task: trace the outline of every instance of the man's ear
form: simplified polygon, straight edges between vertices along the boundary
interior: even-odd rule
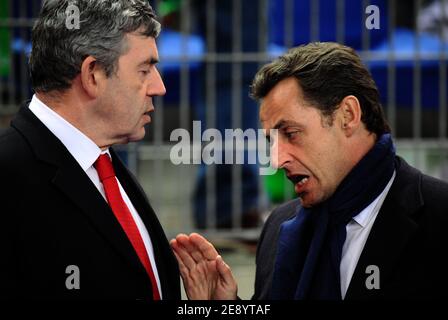
[[[340,106],[341,118],[340,116],[342,129],[348,137],[352,135],[359,127],[361,124],[362,126],[361,117],[362,113],[360,104],[358,99],[352,95],[347,96],[341,101]]]
[[[104,71],[99,66],[96,59],[91,56],[87,56],[89,57],[85,58],[81,66],[81,70],[80,77],[83,89],[85,90],[86,94],[95,99],[98,96],[101,82],[105,77]]]

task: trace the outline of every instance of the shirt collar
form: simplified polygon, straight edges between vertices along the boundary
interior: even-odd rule
[[[34,95],[28,107],[44,125],[59,139],[79,164],[84,171],[87,171],[95,162],[100,155],[106,153],[110,154],[109,149],[102,151],[92,140],[53,110],[46,105]]]
[[[376,199],[365,208],[357,215],[352,218],[355,222],[363,228],[367,225],[373,215],[374,211],[374,208],[378,202],[380,197],[380,194]]]
[[[363,228],[368,225],[371,219],[375,216],[375,212],[377,211],[384,201],[385,198],[392,184],[396,174],[395,170],[391,178],[383,191],[379,194],[375,200],[371,203],[357,215],[352,218],[355,222]]]

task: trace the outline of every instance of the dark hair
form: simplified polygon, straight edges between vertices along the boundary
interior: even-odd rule
[[[96,58],[99,64],[104,70],[107,77],[116,71],[118,58],[127,50],[124,35],[135,31],[147,37],[157,37],[160,31],[160,24],[157,20],[154,12],[147,0],[46,0],[43,5],[39,16],[32,30],[32,49],[29,61],[30,74],[32,85],[35,91],[49,92],[53,90],[62,91],[70,87],[73,79],[79,74],[82,63],[86,57],[90,55]],[[79,29],[67,27],[67,20],[71,22],[68,9],[75,6],[79,9]]]
[[[332,123],[332,115],[344,97],[351,95],[356,96],[360,103],[362,112],[362,121],[368,130],[378,136],[391,131],[386,119],[380,101],[379,92],[373,79],[353,49],[340,44],[328,42],[316,42],[294,48],[272,62],[265,65],[257,72],[251,87],[251,96],[258,100],[264,98],[275,85],[282,80],[291,77],[296,78],[303,91],[305,99],[314,107],[320,110],[322,115],[328,119],[330,124]]]

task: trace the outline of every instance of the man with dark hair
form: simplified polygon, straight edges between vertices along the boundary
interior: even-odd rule
[[[446,227],[448,223],[448,184],[419,172],[397,156],[379,100],[379,95],[374,82],[353,49],[334,43],[313,43],[293,49],[262,68],[255,77],[252,88],[252,95],[261,101],[260,119],[264,129],[278,129],[271,143],[279,149],[272,162],[274,167],[284,169],[299,198],[277,208],[267,220],[259,242],[256,261],[255,299],[307,299],[318,300],[411,298],[420,299],[445,297],[448,283],[445,273],[448,266],[444,255],[448,242]],[[179,262],[181,274],[189,297],[204,299],[236,299],[237,286],[230,269],[207,240],[197,234],[177,236],[171,243]]]
[[[153,108],[152,97],[165,95],[165,88],[156,66],[158,55],[155,39],[161,30],[151,6],[144,0],[46,0],[32,32],[32,51],[29,64],[33,87],[36,92],[30,103],[21,109],[6,132],[0,136],[0,181],[9,188],[1,189],[2,205],[0,209],[3,229],[0,238],[0,297],[5,298],[72,299],[141,299],[145,300],[180,299],[180,283],[177,263],[161,226],[138,182],[116,155],[111,146],[142,139]],[[79,25],[69,25],[77,11]]]

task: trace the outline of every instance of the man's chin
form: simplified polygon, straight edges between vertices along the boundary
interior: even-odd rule
[[[304,202],[303,197],[302,199],[299,195],[300,205],[304,208],[309,208],[313,207],[309,204],[310,203]]]
[[[145,129],[143,126],[140,131],[139,129],[139,132],[131,134],[127,139],[127,142],[136,142],[142,140],[145,136]]]
[[[308,192],[303,192],[299,194],[298,195],[298,196],[300,200],[301,206],[305,208],[310,208],[314,206],[315,205],[313,200],[312,198],[312,194],[311,194]]]

